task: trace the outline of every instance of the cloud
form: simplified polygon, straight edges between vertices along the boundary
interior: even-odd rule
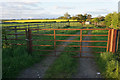
[[[30,2],[3,2],[1,3],[0,4],[4,10],[5,9],[9,10],[7,9],[12,10],[31,10],[33,8],[34,9],[38,9],[39,8],[40,9],[44,9],[42,8],[37,7],[39,6],[37,5],[42,3]]]
[[[41,7],[38,5],[42,3],[32,2],[9,2],[5,3],[7,2],[2,2],[1,4],[0,2],[0,6],[1,10],[0,15],[8,17],[8,16],[11,17],[9,15],[13,16],[12,15],[16,16],[20,15],[18,16],[23,15],[23,13],[29,14],[30,13],[34,14],[32,13],[36,14],[33,12],[36,12],[40,10],[41,10],[41,11],[45,9]]]
[[[74,7],[64,6],[55,6],[52,8],[57,9],[74,9]]]
[[[37,18],[35,19],[39,18],[37,19],[44,18],[54,18],[59,17],[59,15],[51,14],[49,13],[48,15],[45,11],[45,13],[33,14],[19,14],[15,15],[15,14],[4,15],[0,15],[0,18],[3,19],[20,19],[24,18],[22,19],[34,18],[34,19]]]
[[[4,2],[6,1],[10,1],[8,0],[4,0],[4,1],[0,3],[0,9],[2,9],[2,11],[0,11],[0,15],[2,14],[3,17],[10,18],[14,17],[21,18],[21,16],[26,18],[27,17],[45,17],[43,18],[50,17],[54,17],[60,15],[58,16],[64,15],[65,12],[69,12],[67,13],[74,15],[82,13],[82,14],[87,13],[94,15],[92,16],[97,15],[101,15],[102,13],[102,15],[113,12],[113,10],[117,10],[117,0],[99,0],[101,1],[95,0],[65,0],[67,1],[63,0],[12,0],[9,2]],[[13,1],[15,2],[12,2]]]
[[[98,9],[94,10],[91,10],[86,13],[95,14],[107,14],[111,12],[112,11],[110,11],[106,9]]]
[[[10,0],[12,1],[8,0],[1,0],[1,2],[113,2],[117,1],[118,2],[120,0]]]

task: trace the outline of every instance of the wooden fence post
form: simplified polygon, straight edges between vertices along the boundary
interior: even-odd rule
[[[7,37],[5,33],[5,44],[8,45]]]
[[[119,43],[120,37],[120,30],[117,30],[117,43],[116,48],[117,46],[116,51],[118,51],[118,49],[120,42]]]
[[[32,54],[32,36],[31,33],[32,35],[31,29],[28,28],[28,53],[31,54]]]
[[[37,23],[37,28],[39,29],[39,26]],[[37,29],[37,33],[39,33],[39,30],[38,30]]]
[[[116,42],[117,34],[117,30],[116,29],[112,29],[111,32],[110,45],[110,47],[109,52],[113,52],[114,54],[116,51]]]
[[[15,37],[17,40],[17,26],[15,26]]]

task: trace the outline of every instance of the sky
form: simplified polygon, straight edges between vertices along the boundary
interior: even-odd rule
[[[35,18],[33,19],[38,19],[43,18],[41,19],[48,18],[56,18],[62,16],[67,12],[72,16],[74,16],[78,14],[86,14],[84,13],[90,14],[93,16],[91,17],[104,16],[108,14],[108,13],[117,12],[118,12],[118,3],[120,0],[98,0],[100,1],[96,0],[12,0],[14,1],[8,0],[1,0],[0,3],[0,19],[28,19],[28,18],[30,19]]]

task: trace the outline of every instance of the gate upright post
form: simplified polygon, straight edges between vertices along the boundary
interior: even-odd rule
[[[80,30],[80,56],[81,58],[82,48],[82,30]]]
[[[56,34],[54,29],[54,49],[55,55],[56,57],[56,35],[55,34]]]
[[[108,36],[107,47],[107,53],[109,51],[110,39],[111,34],[111,30],[108,31]]]
[[[39,25],[37,23],[37,29],[38,27],[37,33],[39,33]]]
[[[32,54],[32,37],[31,32],[32,34],[31,29],[28,28],[28,53],[31,54]]]
[[[17,40],[17,28],[16,27],[18,26],[15,26],[15,37]]]

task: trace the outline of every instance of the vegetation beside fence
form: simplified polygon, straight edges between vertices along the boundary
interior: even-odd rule
[[[3,78],[16,78],[21,71],[21,70],[25,70],[24,69],[29,67],[34,64],[39,62],[44,58],[45,58],[44,56],[40,56],[40,55],[45,54],[46,54],[46,55],[50,53],[51,52],[42,52],[34,51],[32,55],[29,55],[27,49],[27,47],[23,45],[6,45],[6,41],[3,41],[3,56],[2,54],[3,60],[2,59],[3,67]],[[33,39],[39,39],[44,40],[49,39],[47,40],[52,39],[53,39],[53,36],[47,36],[49,37],[43,36],[33,36]],[[7,40],[7,43],[17,43],[21,44],[19,43],[25,43],[26,45],[26,40],[22,41],[16,40],[10,41],[12,40]],[[53,44],[55,43],[51,42],[52,43],[48,42],[38,41],[33,41],[33,43],[37,45],[37,44],[41,44],[42,43],[47,45],[50,44],[54,45]],[[78,31],[59,31],[56,33],[65,34],[63,33],[68,34],[73,34],[77,32]],[[35,49],[41,49],[45,50],[47,49],[51,50],[55,48],[51,47],[36,47],[34,46]],[[39,35],[40,34],[51,34],[54,32],[48,31],[39,31]],[[57,37],[58,40],[61,39],[59,40],[64,39],[62,40],[69,38],[67,37],[62,37],[61,36]],[[18,39],[26,39],[26,37],[25,36],[22,36],[18,37]],[[10,32],[9,30],[8,33],[5,33],[7,34],[10,33],[8,34],[13,34],[16,32],[12,31]],[[10,38],[11,36],[13,37],[16,35],[10,35],[6,38]],[[70,26],[69,28],[74,28],[74,26]],[[46,28],[50,28],[50,26],[46,26],[48,27],[44,27]],[[81,28],[78,26],[76,26],[76,28]],[[57,42],[57,44],[59,44],[62,42]],[[32,33],[38,34],[38,33],[34,32]],[[58,28],[58,26],[54,26],[57,28]]]
[[[3,52],[2,57],[2,67],[3,65],[2,72],[3,70],[2,77],[5,78],[16,78],[18,75],[20,71],[21,73],[21,70],[25,69],[38,62],[39,62],[44,58],[46,57],[42,56],[41,56],[37,53],[35,53],[31,55],[27,54],[29,53],[27,52],[25,47],[23,46],[24,47],[18,46],[13,46],[10,48],[3,48],[3,50],[2,54]]]
[[[42,52],[34,51],[32,55],[29,55],[26,49],[28,48],[23,45],[19,46],[19,47],[15,45],[6,45],[6,42],[3,41],[3,74],[3,78],[12,78],[17,77],[20,71],[40,61],[45,57],[39,55],[43,54],[47,54],[46,55],[50,53],[51,52]],[[67,77],[67,78],[71,76],[74,72],[75,73],[77,66],[77,59],[73,58],[70,56],[71,54],[74,55],[74,53],[66,53],[62,52],[61,55],[50,68],[47,72],[46,76],[45,77],[49,78],[54,77],[58,77],[62,78]],[[103,51],[104,53],[99,54],[95,54],[96,58],[96,61],[101,71],[102,75],[106,77],[107,78],[118,78],[117,74],[118,68],[118,63],[120,56],[118,59],[119,53],[118,51],[118,54],[112,54],[105,51],[107,49],[99,49],[95,48],[93,49],[97,51],[95,52]],[[68,22],[66,26],[65,26],[61,27],[62,23],[59,23],[58,26],[53,23],[53,24],[46,23],[45,26],[41,27],[39,25],[39,28],[50,28],[52,29],[54,25],[54,28],[66,28],[70,29],[73,28],[78,29],[82,28],[80,23],[75,23],[75,24],[70,23],[70,26],[67,26],[68,24]],[[53,39],[53,36],[48,37],[44,36],[34,36],[31,38],[35,39],[39,39],[44,40],[49,39],[47,40]],[[53,32],[51,31],[35,31],[32,33],[39,34],[53,34]],[[59,31],[55,33],[58,34],[56,33],[64,34],[74,34],[78,32],[76,31]],[[45,45],[51,44],[52,45],[55,43],[51,42],[46,42],[46,43],[42,41],[33,41],[33,44],[37,45],[38,44],[42,43]],[[49,49],[50,50],[54,49],[54,47],[42,47],[34,46],[35,49],[41,49],[45,50]],[[96,31],[92,31],[92,34],[107,34],[107,31],[102,31],[94,30]],[[99,38],[94,36],[92,39],[97,40],[107,40],[107,37],[99,37]],[[94,42],[96,43],[92,43],[96,46],[98,45],[105,46],[108,44],[104,43],[100,43]],[[12,40],[14,41],[7,40],[7,42],[20,43],[25,43],[22,41]],[[55,37],[59,40],[64,40],[68,38],[69,37],[63,37],[57,36],[59,37]],[[84,27],[88,27],[88,28],[93,26],[94,27],[93,25],[84,25]],[[77,50],[77,48],[72,47],[70,50]],[[29,26],[30,28],[35,27],[37,28],[37,26],[32,25],[34,26]],[[11,34],[15,32],[15,31],[10,32],[10,31],[7,32],[10,34]],[[27,37],[19,37],[18,38],[24,39]],[[62,42],[56,42],[56,44],[60,44]],[[6,26],[4,27],[11,25],[9,24],[3,26]],[[89,32],[87,31],[83,31],[87,33]],[[16,35],[12,35],[13,38]],[[68,48],[64,49],[67,50],[69,50]],[[24,28],[25,26],[21,27]],[[80,36],[79,38],[76,39],[80,39]],[[16,25],[15,23],[14,25]],[[27,23],[26,25],[28,25]],[[18,32],[20,32],[19,30]],[[25,42],[26,44],[26,41]],[[55,73],[57,74],[54,74]],[[64,73],[66,74],[63,74]]]
[[[95,48],[94,50],[97,51],[101,50],[105,52],[98,54],[94,53],[95,57],[95,62],[96,60],[99,69],[103,78],[119,78],[120,80],[120,77],[117,75],[120,75],[120,70],[119,72],[120,64],[120,59],[119,55],[120,57],[120,52],[119,51],[113,54],[114,53],[107,52],[104,50]],[[93,34],[97,33],[98,34],[102,33],[103,34],[108,34],[105,32],[99,31],[96,31],[92,32]],[[98,40],[100,38],[96,37],[92,37],[92,39],[94,39]],[[99,44],[103,45],[105,44],[97,43],[93,43],[91,44],[98,45]],[[105,37],[101,37],[101,39],[106,39],[107,41],[107,38]],[[120,44],[119,45],[120,47]]]

